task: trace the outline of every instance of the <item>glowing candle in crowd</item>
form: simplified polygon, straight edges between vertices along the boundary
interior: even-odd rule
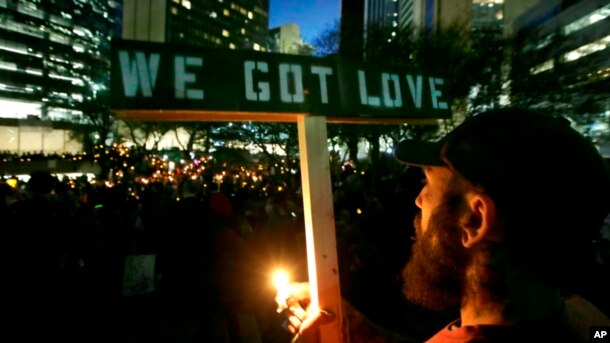
[[[290,296],[289,281],[290,283],[288,273],[284,270],[278,270],[273,273],[272,278],[274,286],[276,290],[276,296],[275,300],[278,305],[277,312],[281,312],[288,307],[287,300]]]

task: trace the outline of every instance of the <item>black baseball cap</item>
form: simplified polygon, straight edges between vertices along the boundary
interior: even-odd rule
[[[562,117],[519,108],[503,108],[483,112],[468,118],[437,142],[406,140],[399,142],[394,149],[394,154],[397,159],[409,165],[420,166],[447,166],[472,183],[481,187],[497,202],[527,211],[545,210],[547,215],[568,211],[578,218],[596,221],[598,230],[610,210],[610,172],[607,164],[595,146],[586,138],[572,128],[569,121]]]

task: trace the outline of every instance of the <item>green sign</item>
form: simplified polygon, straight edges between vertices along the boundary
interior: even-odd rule
[[[428,75],[415,71],[401,71],[381,66],[370,66],[341,60],[240,50],[216,49],[114,39],[112,43],[111,72],[111,108],[121,111],[138,110],[165,110],[226,112],[307,113],[338,117],[352,117],[433,119],[450,117],[450,100],[444,90],[445,80],[439,76]]]

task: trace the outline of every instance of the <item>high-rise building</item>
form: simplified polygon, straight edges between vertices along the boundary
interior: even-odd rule
[[[269,51],[287,54],[296,54],[300,51],[304,44],[300,32],[300,27],[294,23],[291,23],[272,28],[269,31],[270,38]]]
[[[572,1],[548,0],[541,2],[518,18],[514,28],[517,37],[516,46],[519,56],[513,69],[516,74],[526,78],[527,82],[518,82],[512,87],[519,88],[524,96],[536,106],[544,107],[559,103],[568,106],[581,106],[582,112],[606,112],[606,117],[610,117],[610,32],[610,0],[590,0]],[[556,99],[560,93],[563,99]]]
[[[267,48],[269,0],[123,0],[123,38],[128,39],[158,42],[176,43],[196,46],[229,48],[234,49],[251,49],[264,52]]]
[[[481,1],[473,0],[398,0],[399,4],[399,26],[401,29],[406,28],[419,28],[428,30],[432,30],[445,27],[456,21],[469,22],[471,17],[471,6]]]
[[[109,85],[109,59],[110,39],[120,27],[121,3],[111,0],[0,0],[0,118],[2,122],[0,129],[0,150],[25,151],[59,151],[65,148],[65,138],[48,137],[45,144],[45,133],[52,136],[67,136],[52,129],[60,123],[87,124],[83,117],[82,104]],[[45,129],[42,133],[33,127],[41,126],[35,123],[44,124]],[[51,141],[55,142],[50,148]]]
[[[365,3],[364,18],[365,40],[367,39],[366,35],[372,34],[377,35],[383,41],[390,42],[396,38],[398,34],[399,6],[398,0],[367,0]]]
[[[447,26],[456,21],[469,22],[471,18],[473,0],[343,0],[341,4],[341,55],[347,57],[362,58],[364,46],[368,43],[379,44],[386,42],[391,43],[401,35],[414,34],[420,30],[433,30]]]
[[[517,17],[524,13],[534,6],[540,0],[472,0],[472,26],[473,32],[493,33],[502,37],[514,37],[513,25]]]
[[[340,39],[339,55],[344,58],[356,60],[362,59],[364,47],[364,10],[365,0],[354,0],[350,1],[342,0],[341,3]]]
[[[512,24],[515,18],[540,0],[399,0],[399,28],[419,28],[427,30],[433,30],[445,28],[456,23],[470,28],[474,32],[480,31],[495,32],[506,37],[512,35]]]
[[[540,0],[352,0],[342,2],[341,18],[342,22],[342,46],[344,41],[350,42],[349,47],[344,50],[353,50],[352,46],[363,46],[371,30],[381,32],[383,36],[383,41],[391,42],[400,35],[407,34],[413,34],[420,30],[435,30],[449,27],[455,23],[471,29],[473,32],[482,31],[486,32],[493,31],[505,37],[512,35],[512,23],[517,17]],[[356,32],[361,33],[363,42],[352,44]]]

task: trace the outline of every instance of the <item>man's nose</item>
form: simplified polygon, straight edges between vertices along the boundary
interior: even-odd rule
[[[417,197],[416,197],[415,201],[415,205],[419,208],[421,209],[422,207],[422,194],[421,191]]]

